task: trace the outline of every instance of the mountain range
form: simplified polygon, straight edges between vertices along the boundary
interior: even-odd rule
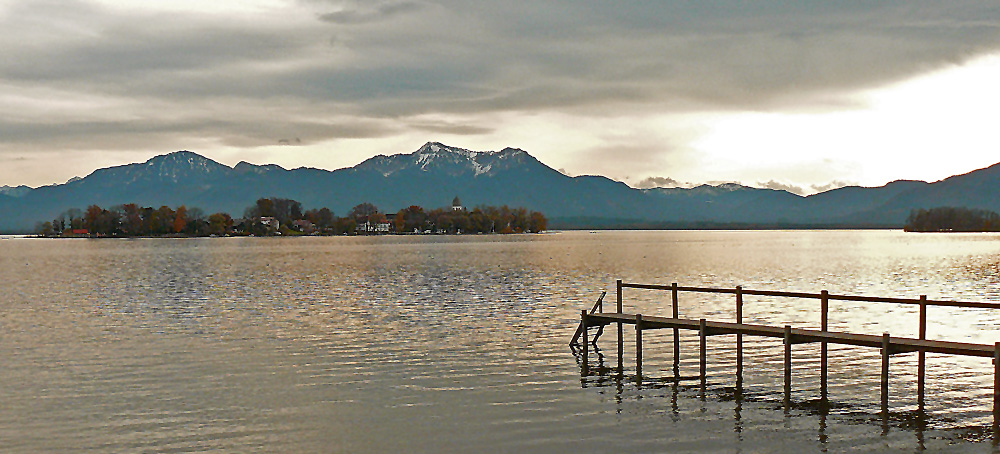
[[[805,197],[781,190],[753,188],[736,184],[704,185],[692,188],[636,189],[602,176],[567,176],[545,165],[523,150],[509,147],[498,151],[476,152],[432,142],[411,153],[375,156],[353,167],[330,171],[312,168],[285,169],[276,165],[257,165],[241,162],[233,168],[186,150],[154,157],[146,162],[101,169],[66,183],[35,188],[3,186],[0,192],[0,232],[31,232],[38,222],[50,220],[70,208],[84,209],[93,203],[106,208],[127,202],[156,207],[163,205],[197,207],[208,213],[223,211],[238,217],[261,196],[297,199],[306,208],[328,207],[341,216],[359,203],[370,202],[389,214],[412,204],[432,208],[448,206],[457,195],[466,206],[489,205],[520,206],[546,214],[553,228],[899,228],[913,209],[954,206],[1000,211],[1000,164],[932,183],[902,180],[879,187],[844,187]]]

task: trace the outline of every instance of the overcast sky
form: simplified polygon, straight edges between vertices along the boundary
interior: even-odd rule
[[[638,186],[732,181],[809,193],[843,184],[879,185],[902,178],[933,181],[1000,162],[996,129],[1000,103],[1000,5],[997,1],[758,1],[452,0],[232,0],[0,0],[0,185],[45,185],[88,174],[97,168],[143,161],[153,156],[185,148],[232,166],[239,161],[332,169],[350,166],[376,154],[410,153],[429,140],[474,150],[524,149],[548,165],[572,175],[601,174]]]

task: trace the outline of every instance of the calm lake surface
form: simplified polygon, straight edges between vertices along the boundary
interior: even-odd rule
[[[465,452],[890,452],[997,452],[989,440],[993,377],[990,359],[928,356],[927,419],[916,418],[916,354],[892,356],[889,430],[879,420],[879,351],[831,345],[830,410],[825,414],[810,403],[819,398],[818,345],[795,345],[794,408],[782,412],[781,340],[746,338],[745,399],[733,399],[735,353],[731,336],[709,338],[709,394],[701,400],[696,381],[672,384],[672,338],[665,332],[645,333],[644,382],[636,384],[631,330],[626,330],[626,380],[597,375],[582,377],[578,359],[567,346],[584,310],[607,288],[612,303],[615,279],[633,282],[830,293],[977,301],[1000,301],[1000,236],[988,234],[922,235],[891,231],[606,232],[507,236],[72,240],[0,238],[0,452]],[[831,330],[916,337],[916,306],[831,302]],[[993,344],[1000,339],[1000,311],[930,308],[928,338]],[[818,302],[747,297],[744,311],[747,322],[818,327]],[[733,320],[733,297],[681,294],[682,317]],[[625,290],[625,311],[669,315],[669,292]],[[682,332],[681,375],[698,375],[697,334]],[[607,366],[617,363],[613,328],[599,342]]]

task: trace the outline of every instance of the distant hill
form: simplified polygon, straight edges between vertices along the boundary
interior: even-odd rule
[[[20,197],[28,193],[31,189],[30,187],[22,185],[22,186],[13,187],[4,185],[5,186],[0,186],[0,196],[15,197]]]
[[[232,168],[186,150],[155,157],[145,162],[96,170],[87,177],[36,189],[0,186],[0,232],[29,232],[38,222],[52,219],[69,208],[85,209],[90,203],[106,207],[127,203],[158,207],[163,205],[197,207],[208,213],[223,211],[238,217],[259,197],[280,197],[298,200],[307,208],[326,206],[341,216],[360,202],[371,202],[389,214],[412,204],[430,208],[445,207],[458,195],[466,206],[499,205],[521,206],[547,214],[553,227],[604,228],[902,227],[911,209],[948,205],[1000,211],[1000,164],[937,182],[897,181],[878,188],[845,187],[806,197],[779,190],[752,188],[734,184],[705,185],[690,189],[674,188],[636,189],[602,176],[569,177],[547,166],[523,150],[511,148],[496,151],[476,152],[432,142],[411,153],[373,157],[353,167],[331,171],[310,168],[286,169],[276,165],[257,165],[241,162]]]

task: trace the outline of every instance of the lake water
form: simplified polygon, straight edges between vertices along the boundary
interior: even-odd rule
[[[990,441],[993,370],[989,359],[928,356],[927,419],[914,418],[916,354],[893,355],[888,429],[879,420],[879,351],[831,345],[830,411],[818,411],[818,346],[795,345],[794,408],[782,412],[781,340],[746,338],[745,399],[733,399],[734,350],[731,337],[709,338],[708,395],[701,400],[696,381],[672,384],[672,339],[666,333],[646,332],[643,383],[635,383],[631,342],[626,349],[626,377],[581,375],[579,360],[567,346],[584,310],[607,288],[612,302],[615,281],[813,292],[976,301],[1000,301],[1000,236],[985,234],[922,235],[891,231],[557,232],[540,235],[506,236],[74,240],[0,238],[0,451],[5,452],[490,452],[889,452],[997,452]],[[916,336],[916,307],[832,302],[831,330]],[[931,308],[928,338],[987,343],[1000,340],[1000,311]],[[817,302],[746,297],[746,321],[818,327]],[[682,317],[733,320],[733,296],[709,297],[681,294]],[[668,292],[626,290],[625,311],[669,315]],[[681,375],[697,375],[697,335],[682,333]],[[613,328],[600,341],[606,366],[616,362]]]

